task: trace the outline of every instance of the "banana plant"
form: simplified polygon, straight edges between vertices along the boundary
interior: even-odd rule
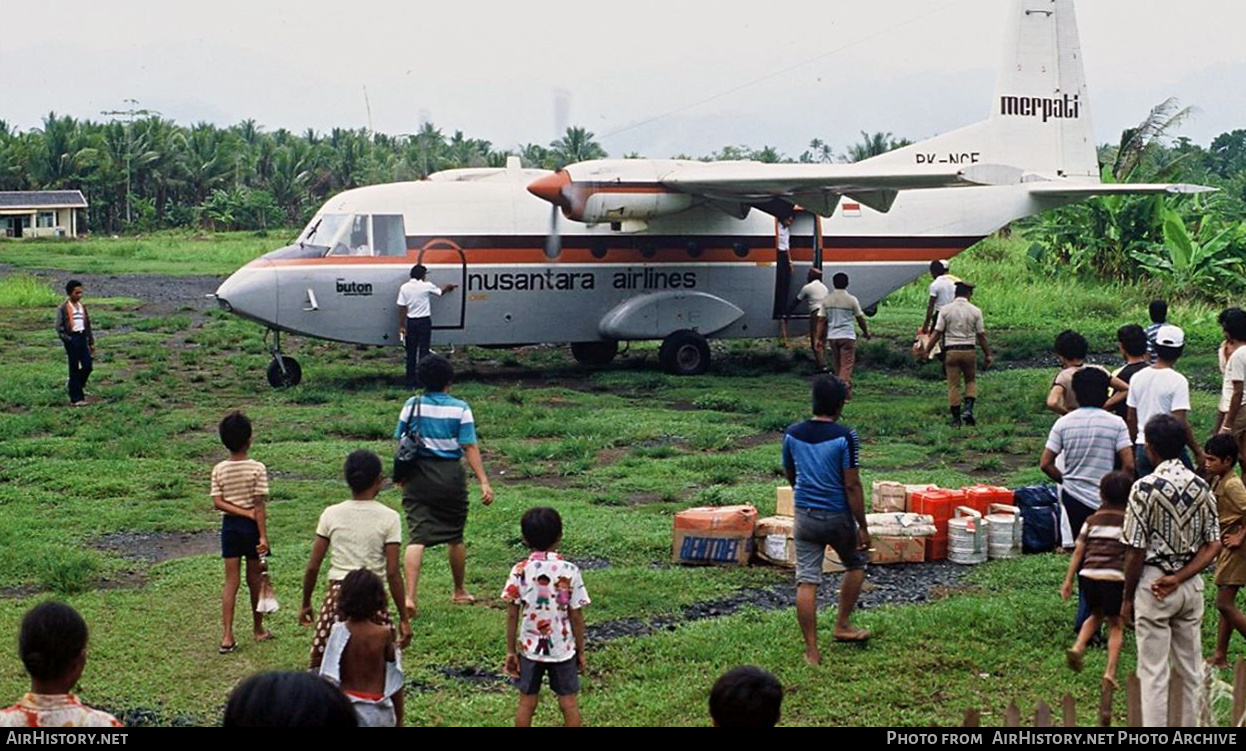
[[[1209,296],[1223,296],[1231,291],[1239,291],[1246,287],[1246,246],[1246,225],[1236,224],[1221,226],[1207,215],[1197,212],[1204,217],[1192,232],[1180,213],[1162,203],[1158,209],[1165,242],[1132,253],[1135,260],[1152,276],[1176,288],[1191,288]]]

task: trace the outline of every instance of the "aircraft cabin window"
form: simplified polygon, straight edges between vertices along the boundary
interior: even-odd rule
[[[372,236],[375,255],[388,256],[406,256],[407,250],[403,219],[402,215],[373,215],[372,220]]]

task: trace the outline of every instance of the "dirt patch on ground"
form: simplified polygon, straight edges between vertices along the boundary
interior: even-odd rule
[[[575,558],[573,561],[580,570],[599,570],[609,568],[611,564],[608,558],[600,557],[590,557],[586,558]]]
[[[181,312],[190,313],[194,319],[200,317],[207,311],[218,306],[214,298],[209,298],[226,278],[218,276],[176,276],[149,274],[91,274],[73,273],[73,277],[83,283],[89,296],[95,298],[135,298],[143,301],[138,310],[147,315],[165,315]],[[71,275],[66,270],[36,269],[31,272],[58,290]]]
[[[218,552],[219,548],[219,534],[214,531],[200,531],[177,533],[148,533],[120,532],[109,534],[94,541],[93,548],[117,554],[124,558],[152,563],[173,559]]]
[[[1036,464],[1034,457],[1022,454],[968,451],[963,459],[950,465],[955,469],[971,476],[1006,476],[1017,470],[1030,467]]]
[[[494,686],[509,683],[509,678],[501,673],[478,666],[444,666],[436,669],[443,676],[481,686]]]
[[[596,462],[599,467],[609,466],[615,463],[625,456],[629,451],[625,448],[608,448],[597,451],[596,458]]]
[[[587,640],[597,642],[632,636],[643,636],[662,631],[674,631],[684,623],[733,615],[748,606],[768,611],[795,607],[795,588],[790,582],[771,587],[743,590],[730,597],[688,605],[678,614],[660,616],[650,619],[624,618],[591,625],[586,630]],[[966,591],[960,582],[969,569],[947,561],[870,567],[858,604],[860,609],[900,604],[915,604],[943,598]],[[826,576],[818,594],[818,604],[821,609],[837,605],[840,574]],[[776,568],[776,576],[790,577],[790,573]]]
[[[625,499],[623,504],[631,506],[647,505],[653,503],[667,502],[661,494],[652,492],[632,494]]]
[[[733,439],[732,446],[724,451],[738,451],[762,445],[777,445],[781,443],[783,434],[778,432],[767,432],[736,439]]]
[[[20,585],[18,586],[10,586],[0,588],[0,598],[7,599],[17,599],[32,596],[44,590],[37,585]]]
[[[135,569],[127,569],[92,581],[92,588],[99,590],[130,589],[139,589],[146,586],[148,578],[145,572]]]

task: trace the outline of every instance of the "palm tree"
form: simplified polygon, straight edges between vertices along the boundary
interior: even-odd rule
[[[607,152],[593,139],[595,134],[582,127],[573,126],[568,127],[564,135],[550,143],[550,150],[555,159],[555,166],[559,168],[571,164],[594,159],[599,159],[608,156]]]
[[[1181,108],[1176,97],[1170,97],[1154,107],[1138,126],[1126,129],[1123,133],[1113,161],[1112,176],[1117,182],[1129,182],[1148,159],[1152,160],[1160,154],[1159,146],[1167,135],[1191,116],[1195,111],[1189,107]],[[1188,157],[1189,151],[1167,162],[1149,164],[1148,171],[1153,178],[1159,179],[1174,172],[1178,162]]]
[[[862,141],[848,147],[846,162],[858,162],[911,144],[913,142],[903,138],[899,139],[893,138],[892,133],[875,132],[871,134],[861,130]]]

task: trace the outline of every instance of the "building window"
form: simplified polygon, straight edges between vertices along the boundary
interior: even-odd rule
[[[51,228],[55,226],[56,220],[56,212],[52,211],[42,211],[37,213],[36,226],[38,228]]]

